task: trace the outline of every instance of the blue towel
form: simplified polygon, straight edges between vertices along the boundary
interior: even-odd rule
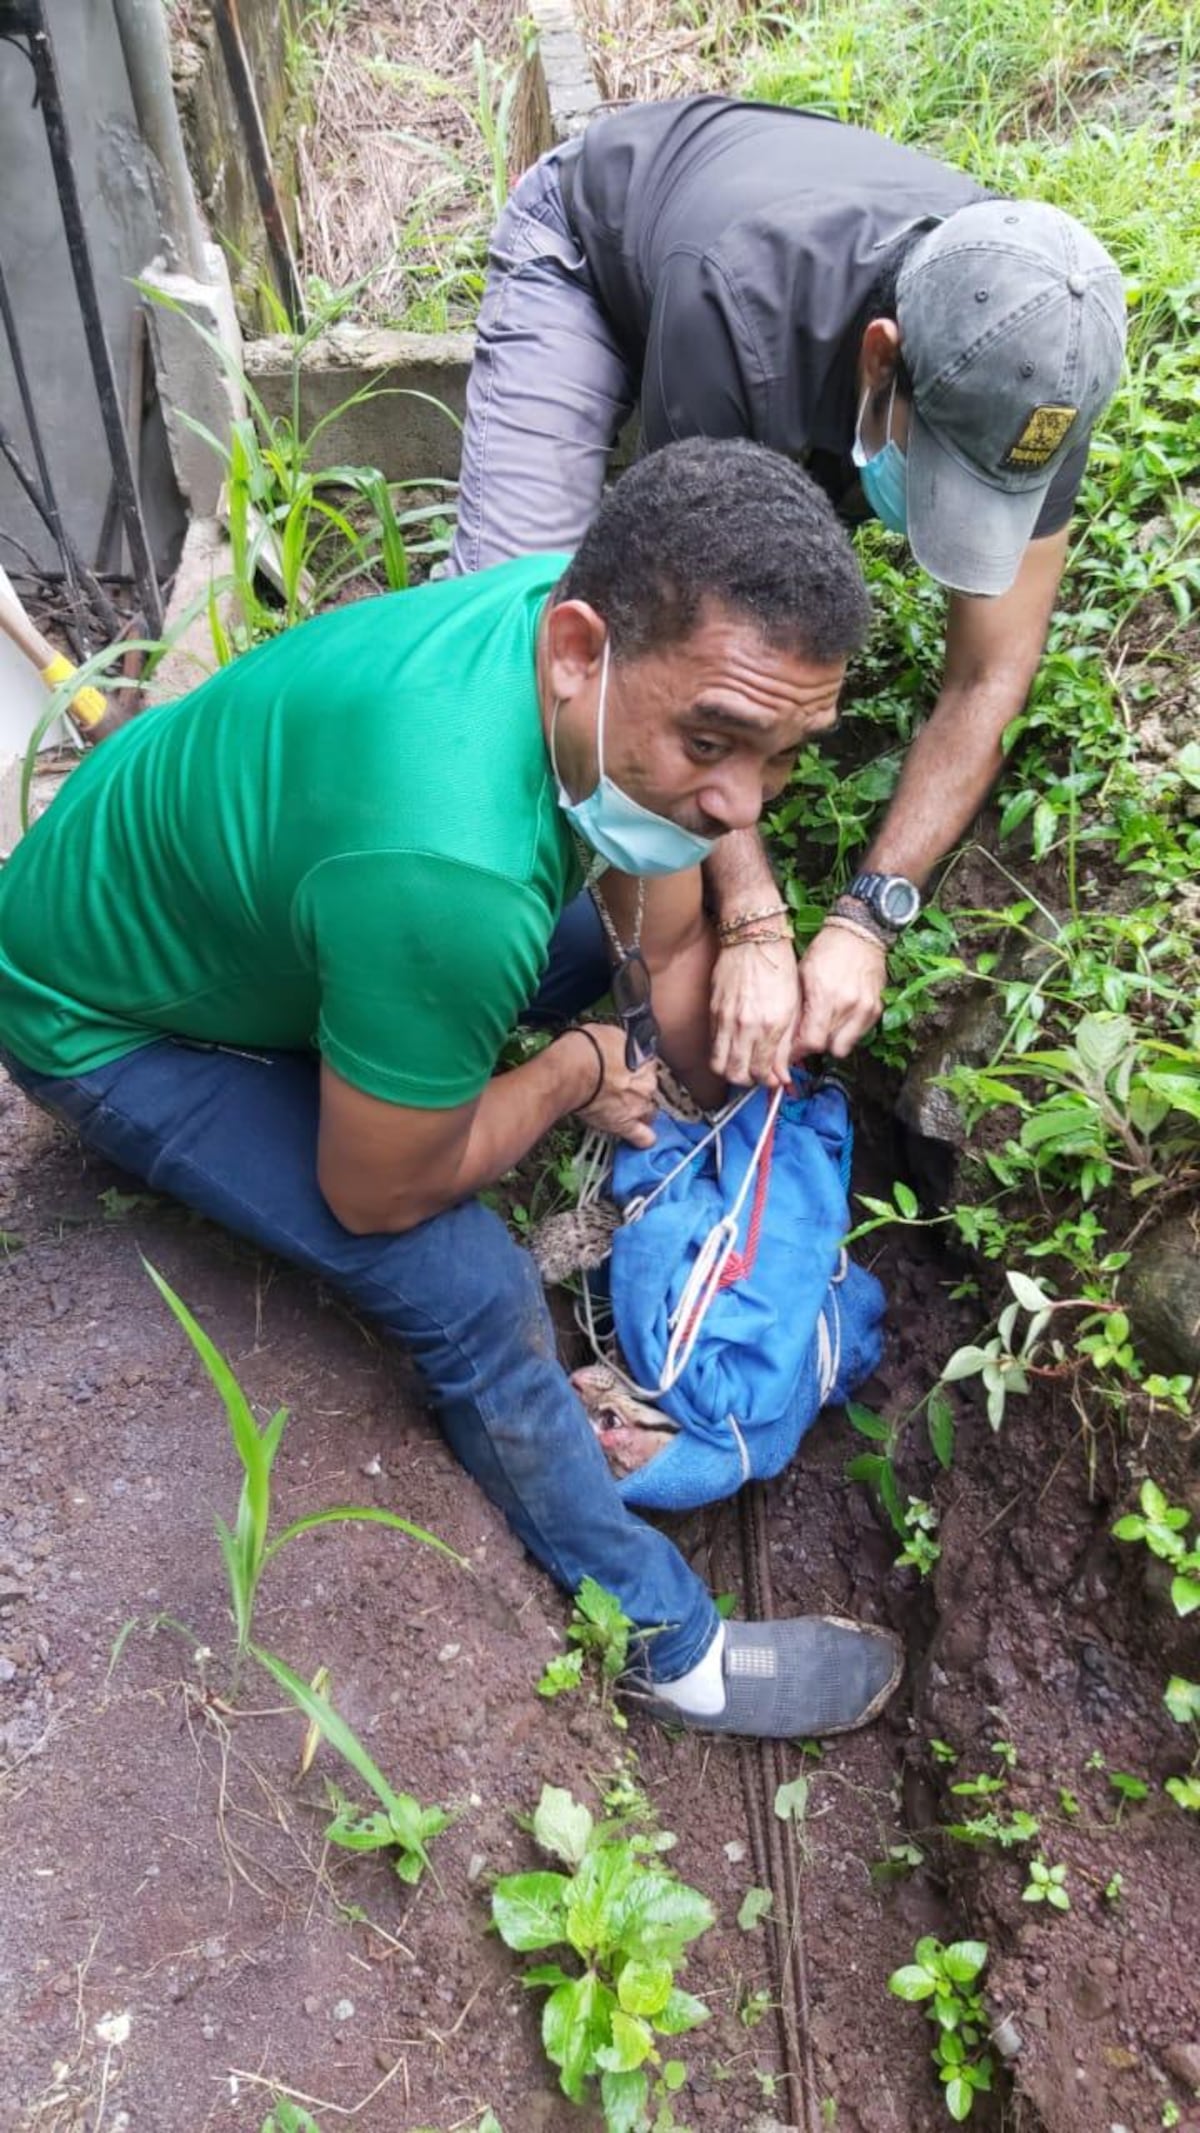
[[[798,1084],[778,1110],[765,1191],[751,1187],[739,1219],[734,1277],[716,1293],[679,1380],[657,1403],[681,1428],[669,1446],[618,1484],[625,1502],[637,1509],[686,1510],[729,1496],[750,1478],[770,1478],[783,1470],[823,1404],[840,1404],[875,1367],[881,1352],[882,1291],[875,1279],[849,1262],[839,1244],[849,1225],[847,1190],[852,1136],[845,1098],[836,1083]],[[644,1387],[657,1386],[663,1374],[673,1312],[707,1234],[730,1211],[766,1121],[770,1095],[757,1090],[711,1145],[671,1181],[639,1219],[620,1225],[613,1238],[610,1296],[615,1327],[629,1375]],[[703,1137],[708,1128],[659,1116],[654,1145],[646,1151],[618,1144],[611,1191],[622,1210],[652,1190]]]

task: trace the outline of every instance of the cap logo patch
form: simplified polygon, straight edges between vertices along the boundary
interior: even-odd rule
[[[1021,431],[1002,462],[1006,467],[1036,469],[1045,466],[1063,441],[1077,416],[1078,408],[1069,405],[1047,404],[1032,408]]]

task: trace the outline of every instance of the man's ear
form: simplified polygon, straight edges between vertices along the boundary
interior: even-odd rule
[[[890,385],[895,374],[899,358],[901,342],[900,330],[896,320],[877,318],[870,321],[864,331],[860,347],[859,368],[859,391],[867,390],[873,395]]]
[[[553,700],[569,702],[597,671],[607,634],[606,625],[594,609],[585,601],[571,599],[555,604],[548,612],[545,623],[547,670]]]

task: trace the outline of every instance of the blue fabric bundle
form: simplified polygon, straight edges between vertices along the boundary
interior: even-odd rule
[[[782,1471],[823,1405],[841,1403],[874,1368],[880,1356],[883,1291],[873,1277],[849,1263],[839,1243],[849,1226],[847,1187],[852,1136],[845,1098],[836,1083],[798,1084],[778,1109],[765,1192],[751,1185],[739,1218],[734,1277],[715,1294],[678,1380],[656,1403],[681,1426],[670,1445],[618,1484],[625,1502],[637,1509],[686,1510],[730,1496],[748,1479],[772,1477]],[[677,1174],[639,1217],[617,1227],[611,1256],[611,1299],[615,1328],[629,1376],[645,1389],[660,1384],[679,1298],[711,1229],[730,1213],[766,1123],[770,1096],[759,1089],[721,1129],[720,1137]],[[618,1144],[611,1190],[623,1212],[654,1189],[708,1131],[708,1127],[659,1117],[654,1145],[646,1151]]]

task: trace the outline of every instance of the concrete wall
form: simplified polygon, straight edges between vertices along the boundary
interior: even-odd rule
[[[40,111],[32,107],[32,74],[20,49],[0,43],[0,255],[57,494],[70,530],[87,560],[93,560],[109,491],[110,467]],[[157,222],[109,0],[47,0],[47,13],[60,73],[73,156],[109,343],[119,379],[127,376],[131,322],[137,299],[129,280],[146,266],[158,247]],[[143,428],[143,492],[152,543],[160,568],[172,562],[182,535],[182,519],[160,421],[151,417]],[[0,460],[0,531],[15,534],[45,567],[58,566],[53,544],[5,464]],[[32,456],[5,342],[0,331],[0,415],[28,461]],[[11,570],[24,567],[19,553],[0,538],[0,560]]]

